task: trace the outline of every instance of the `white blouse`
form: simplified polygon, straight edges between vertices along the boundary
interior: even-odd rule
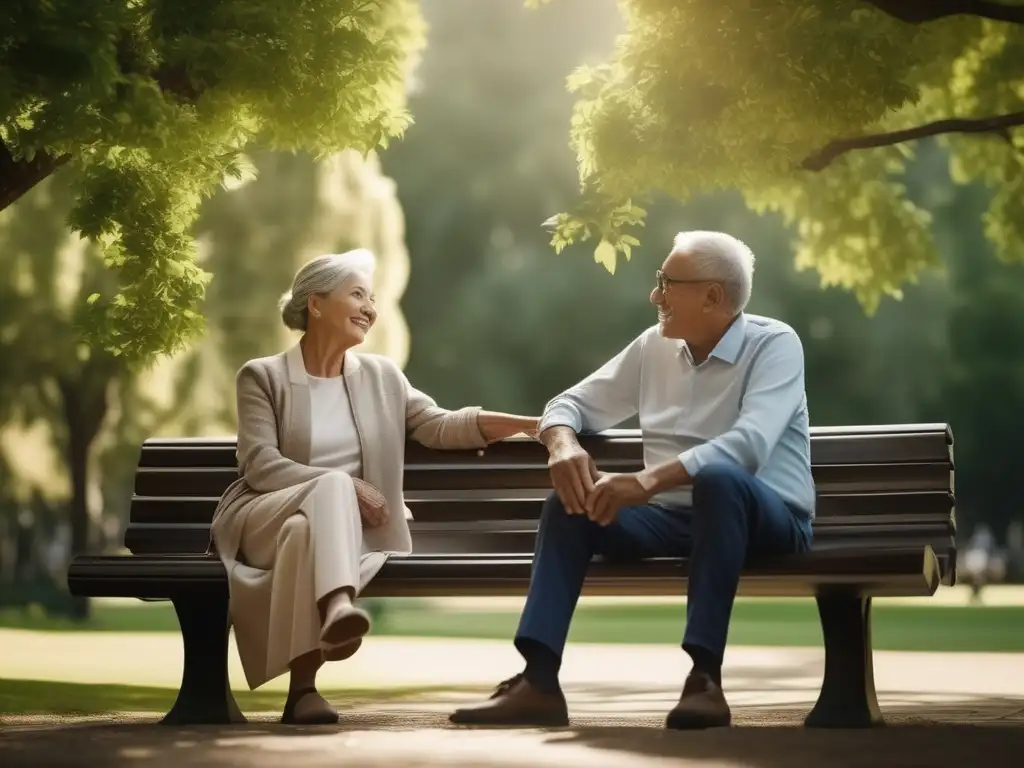
[[[311,466],[342,470],[354,478],[361,478],[362,472],[361,447],[344,378],[340,376],[325,378],[309,376],[311,403]]]

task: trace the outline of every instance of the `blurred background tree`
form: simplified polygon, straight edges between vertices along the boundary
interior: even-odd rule
[[[0,358],[0,442],[4,464],[12,469],[4,485],[2,502],[8,526],[31,552],[50,534],[46,547],[55,553],[54,568],[38,569],[41,589],[63,580],[63,562],[68,552],[79,552],[104,543],[93,536],[92,514],[105,510],[114,527],[128,506],[123,489],[131,476],[126,461],[110,461],[126,443],[135,446],[169,414],[155,408],[124,359],[80,341],[77,325],[88,308],[89,296],[112,285],[114,277],[104,264],[98,247],[70,232],[64,222],[73,202],[73,192],[64,175],[41,182],[12,207],[0,212]],[[118,500],[103,505],[103,484],[112,483]],[[71,603],[72,614],[83,618],[87,610],[84,599]],[[188,382],[176,382],[180,391]]]

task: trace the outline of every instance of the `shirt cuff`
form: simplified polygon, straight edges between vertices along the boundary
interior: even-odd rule
[[[693,479],[705,465],[706,461],[702,454],[703,453],[700,449],[704,446],[696,446],[681,453],[678,458],[683,467]]]
[[[472,406],[461,409],[464,418],[466,438],[471,448],[486,448],[488,444],[479,426],[479,418],[482,408],[478,406]]]
[[[556,426],[565,426],[569,427],[578,434],[581,430],[582,426],[581,419],[574,409],[564,405],[556,404],[547,410],[542,416],[538,428],[538,435],[547,429]]]

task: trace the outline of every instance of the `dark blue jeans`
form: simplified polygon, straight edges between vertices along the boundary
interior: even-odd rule
[[[690,568],[684,646],[697,645],[712,653],[721,662],[724,654],[731,612],[742,567],[748,556],[805,552],[812,541],[811,524],[806,513],[790,508],[778,494],[744,469],[730,464],[707,465],[693,480],[693,509],[671,509],[653,505],[622,508],[614,522],[604,528],[582,516],[568,514],[555,493],[546,500],[541,517],[529,591],[516,636],[541,642],[561,657],[589,563],[597,553],[612,561],[628,561],[654,557],[690,557]]]

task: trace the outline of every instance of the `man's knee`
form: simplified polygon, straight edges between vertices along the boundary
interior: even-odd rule
[[[563,528],[567,526],[574,526],[589,522],[588,517],[570,514],[558,494],[552,491],[544,502],[541,514],[540,525],[543,529],[558,528]]]
[[[541,521],[551,518],[556,518],[565,516],[568,514],[564,504],[556,491],[551,491],[543,503],[541,517]]]
[[[752,476],[747,470],[736,464],[724,462],[710,464],[704,467],[694,476],[692,493],[695,506],[705,502],[712,502],[737,493],[748,485]]]

